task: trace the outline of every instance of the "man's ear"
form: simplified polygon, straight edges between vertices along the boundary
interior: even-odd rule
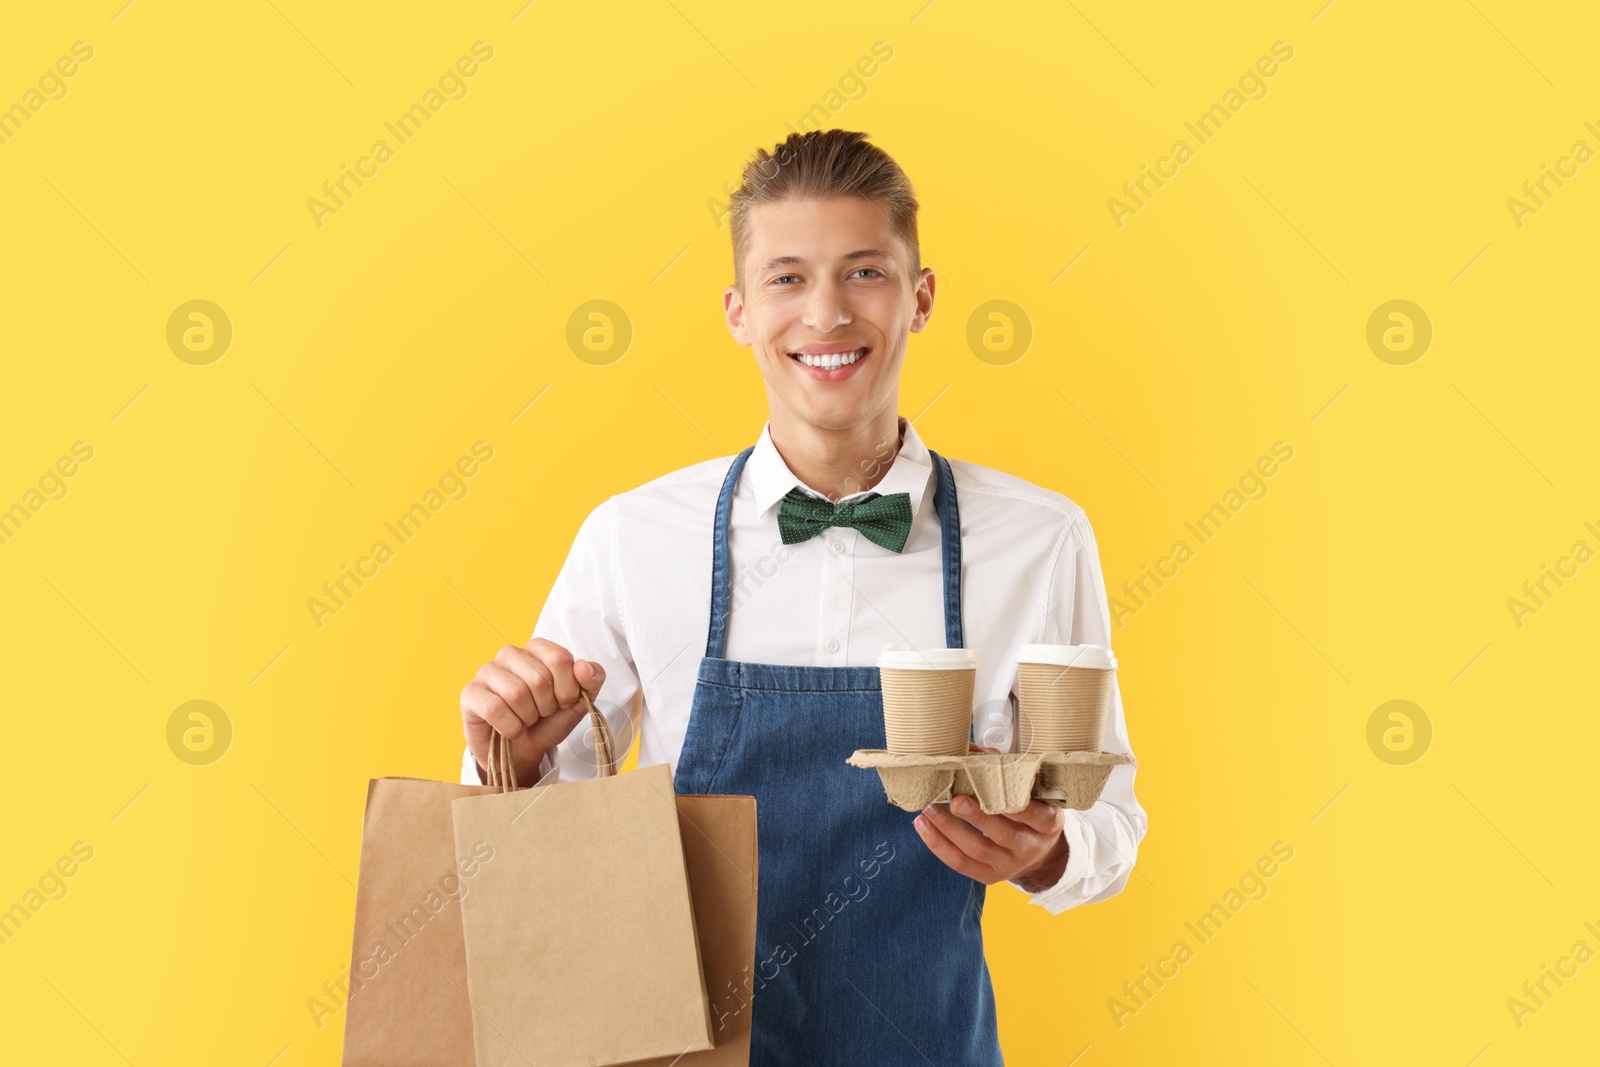
[[[731,285],[724,291],[724,312],[726,321],[731,334],[739,345],[749,347],[752,343],[744,319],[744,311],[742,295],[737,287]]]
[[[909,326],[910,332],[921,332],[926,326],[931,317],[935,295],[936,277],[932,268],[925,267],[919,272],[914,291],[916,310]]]

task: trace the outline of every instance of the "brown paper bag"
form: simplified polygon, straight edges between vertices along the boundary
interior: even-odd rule
[[[499,786],[472,786],[407,778],[380,778],[369,782],[356,902],[349,997],[342,1063],[347,1067],[474,1067],[474,1050],[459,902],[495,859],[486,842],[472,843],[458,858],[450,806],[458,798],[500,792]]]
[[[659,1057],[686,1062],[714,1047],[712,1016],[687,872],[685,842],[668,767],[660,764],[615,777],[608,728],[590,705],[600,757],[600,778],[500,794],[463,797],[451,803],[457,847],[483,840],[494,853],[461,906],[478,1067],[590,1067]],[[737,950],[754,963],[754,847],[751,839],[745,891],[749,894],[749,948]],[[704,891],[708,904],[719,892],[741,897],[725,869],[713,867],[714,881]]]

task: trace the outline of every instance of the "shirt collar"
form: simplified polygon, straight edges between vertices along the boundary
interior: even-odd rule
[[[903,430],[901,445],[887,473],[873,487],[841,497],[846,502],[870,491],[882,495],[904,492],[908,494],[914,517],[918,513],[933,472],[932,457],[913,426],[904,416],[899,416],[899,424]],[[768,419],[743,471],[754,491],[759,514],[764,515],[791,490],[797,487],[808,494],[825,499],[822,494],[801,482],[788,467],[771,439]],[[863,472],[864,476],[871,473],[870,469]]]

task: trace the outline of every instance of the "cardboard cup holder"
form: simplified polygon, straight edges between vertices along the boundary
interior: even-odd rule
[[[943,803],[962,795],[975,797],[984,813],[999,814],[1020,811],[1033,798],[1056,807],[1086,810],[1098,800],[1114,766],[1137,764],[1132,754],[1081,751],[1034,753],[1002,753],[974,752],[964,756],[935,756],[892,753],[884,750],[856,750],[846,761],[852,767],[875,769],[880,776],[888,802],[909,812],[919,811],[931,803]]]

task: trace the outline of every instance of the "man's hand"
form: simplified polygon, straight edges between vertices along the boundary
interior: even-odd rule
[[[1038,800],[1031,800],[1023,810],[1009,814],[985,814],[974,797],[957,796],[947,805],[931,804],[915,819],[914,826],[930,850],[952,869],[987,885],[1011,879],[1044,888],[1055,884],[1064,872],[1069,852],[1064,832],[1065,812]]]
[[[973,797],[957,796],[947,807],[929,805],[913,824],[930,850],[951,868],[987,885],[1014,879],[1031,892],[1057,884],[1065,870],[1069,851],[1064,832],[1066,816],[1062,810],[1033,799],[1024,810],[1008,815],[986,815]],[[999,750],[969,743],[969,752],[995,752]]]
[[[588,712],[579,698],[580,687],[594,702],[606,677],[602,668],[592,661],[575,660],[569,651],[547,640],[537,638],[524,647],[505,646],[492,662],[483,666],[460,695],[465,738],[480,767],[487,767],[489,744],[495,732],[512,739],[512,759],[519,782],[532,783],[542,757],[567,737]]]

